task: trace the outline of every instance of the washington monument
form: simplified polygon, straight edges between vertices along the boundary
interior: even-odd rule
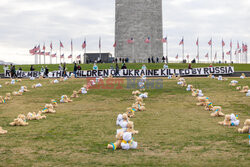
[[[116,11],[115,36],[116,46],[115,50],[115,54],[117,58],[128,58],[130,63],[135,62],[147,62],[148,58],[156,60],[157,56],[161,60],[163,53],[163,45],[161,40],[163,36],[162,11],[162,0],[116,0]]]

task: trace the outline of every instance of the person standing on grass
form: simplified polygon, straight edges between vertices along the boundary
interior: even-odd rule
[[[16,76],[16,72],[15,65],[13,65],[11,70],[12,72],[11,71],[12,75],[12,78],[15,78]]]
[[[48,77],[49,70],[47,66],[45,68],[45,77]]]
[[[116,73],[115,74],[116,76],[119,75],[119,66],[117,62],[116,65]]]
[[[77,66],[75,62],[74,65],[73,73],[75,76],[76,78],[77,76],[76,71],[77,73]]]
[[[147,68],[145,64],[142,66],[142,70],[146,70]]]
[[[9,71],[9,67],[6,65],[4,65],[3,69],[4,71],[4,75],[8,69]]]
[[[34,71],[35,70],[33,66],[34,65],[31,65],[30,70],[30,71]]]
[[[63,66],[63,77],[66,77],[67,76],[67,72],[66,69],[67,71],[66,67],[66,63],[64,63]]]

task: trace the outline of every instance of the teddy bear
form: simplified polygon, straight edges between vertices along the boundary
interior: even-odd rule
[[[113,78],[113,76],[114,75],[110,74],[108,76],[109,79]]]
[[[246,119],[248,120],[245,120],[243,128],[239,128],[238,131],[240,133],[249,133],[250,129],[250,119]]]
[[[235,88],[237,89],[235,90],[239,90],[237,91],[241,90],[241,86],[239,86]]]
[[[88,82],[92,85],[91,86],[97,85],[96,84],[94,80],[90,80],[90,82]]]
[[[58,84],[60,82],[56,79],[54,80],[53,80],[49,83],[54,84]]]
[[[199,92],[199,89],[193,89],[192,94],[193,97],[197,97]]]
[[[9,82],[5,82],[5,85],[9,85],[11,83]]]
[[[34,111],[33,113],[29,112],[27,115],[27,119],[30,120],[37,120],[46,119],[46,116],[44,115],[42,115],[42,111],[40,111],[36,114]]]
[[[249,98],[250,94],[250,90],[248,90],[248,93],[247,91],[246,96],[248,96]]]
[[[21,86],[21,90],[24,92],[29,92],[29,91],[26,86]]]
[[[197,97],[198,103],[195,104],[198,106],[205,106],[207,101],[208,103],[209,101],[209,97],[198,97],[200,96]]]
[[[138,110],[135,108],[130,107],[128,108],[127,109],[126,113],[129,118],[131,118],[135,116],[135,112]]]
[[[51,105],[52,104],[55,109],[58,105],[56,100],[52,99],[51,101]]]
[[[63,95],[62,97],[61,95],[61,99],[60,102],[63,103],[68,103],[73,101],[71,99],[66,96],[68,95]]]
[[[220,122],[218,122],[219,125],[230,126],[238,126],[240,122],[238,119],[238,118],[237,114],[236,116],[233,114],[229,115],[225,115],[225,117],[224,121]]]
[[[127,126],[127,122],[128,124],[129,118],[128,116],[125,112],[122,116],[122,120],[119,122],[119,126],[122,128],[126,128]]]
[[[83,87],[76,93],[81,94],[87,94],[87,90],[86,87]]]
[[[172,79],[172,76],[170,75],[168,75],[168,79]]]
[[[213,103],[208,101],[204,103],[206,104],[205,105],[204,109],[207,111],[212,111],[213,109]]]
[[[133,90],[132,95],[138,95],[142,93],[138,90],[134,91]]]
[[[80,96],[77,95],[77,91],[73,91],[73,95],[72,93],[71,98],[78,98]]]
[[[0,97],[0,104],[5,104],[6,103],[5,99],[1,96]]]
[[[211,113],[211,116],[214,117],[221,117],[226,116],[221,112],[222,110],[223,109],[219,106],[214,106],[213,109],[213,113]]]
[[[135,130],[134,129],[134,123],[132,121],[128,121],[126,128],[117,129],[117,134],[119,134],[121,132],[129,132],[133,134],[134,136],[134,134],[138,134],[140,132]]]
[[[46,104],[45,107],[41,112],[44,113],[56,113],[56,110],[55,112],[54,108],[52,104]]]
[[[123,135],[123,139],[121,145],[121,146],[123,150],[136,149],[138,144],[137,145],[137,141],[136,143],[132,137],[132,133],[128,132],[125,132]]]
[[[193,85],[188,85],[186,89],[186,91],[192,91],[193,89]]]
[[[140,81],[138,84],[139,90],[141,91],[145,91],[145,82],[144,81]]]
[[[43,76],[41,74],[39,77],[39,80],[42,80],[43,78]]]
[[[203,97],[205,95],[202,93],[202,89],[201,91],[200,89],[197,96],[199,97]]]
[[[247,86],[243,86],[242,90],[239,92],[243,93],[247,93],[249,89],[249,87]]]
[[[182,81],[184,82],[181,84],[181,87],[187,87],[186,81]]]
[[[117,116],[116,124],[118,127],[123,118],[122,116],[124,115],[120,114]]]
[[[6,101],[11,100],[11,93],[6,93],[6,95],[4,99]]]
[[[146,92],[139,95],[139,97],[143,99],[144,98],[148,98],[148,93]]]
[[[246,77],[244,73],[241,73],[243,74],[239,77],[242,79],[244,79]]]
[[[10,84],[14,85],[15,84],[15,80],[13,78],[10,83]]]
[[[15,120],[14,118],[14,122],[11,122],[10,125],[13,126],[27,126],[28,124],[26,121],[26,116],[22,114],[18,115],[18,116]]]
[[[133,108],[134,108],[138,111],[146,111],[146,109],[144,105],[146,104],[139,102],[137,102],[133,104],[132,107]]]
[[[2,129],[4,128],[0,127],[0,134],[5,134],[9,131]]]
[[[35,80],[35,77],[30,77],[30,80],[33,80],[31,81]]]
[[[75,77],[76,79],[75,74],[72,73],[70,77],[71,79],[75,79]]]
[[[42,84],[40,83],[36,84],[34,84],[33,83],[32,88],[34,88],[42,87]]]
[[[22,80],[21,79],[17,79],[16,82],[22,82]]]
[[[143,98],[136,96],[134,96],[136,102],[143,102]]]
[[[11,93],[13,94],[11,95],[16,96],[22,96],[23,92],[22,91],[18,91],[18,92],[15,91]]]
[[[116,150],[117,149],[121,149],[121,144],[123,140],[123,136],[124,132],[121,131],[121,132],[116,135],[116,142],[108,144],[107,149],[111,149]]]
[[[46,116],[44,115],[42,115],[42,111],[40,111],[36,114],[36,118],[37,120],[46,119]]]

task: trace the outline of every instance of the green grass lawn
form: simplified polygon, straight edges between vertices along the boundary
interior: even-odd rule
[[[59,104],[56,114],[47,114],[47,120],[29,121],[29,127],[12,127],[8,125],[19,113],[38,112],[53,98],[58,100],[62,94],[71,95],[73,90],[77,90],[87,81],[83,79],[76,79],[53,85],[49,84],[49,80],[25,80],[14,85],[4,85],[5,80],[0,80],[0,84],[4,86],[0,89],[0,95],[17,90],[23,85],[27,85],[30,91],[19,97],[15,97],[5,105],[0,105],[0,125],[9,132],[5,135],[0,135],[0,166],[105,166],[250,166],[250,148],[247,134],[237,134],[237,128],[220,126],[216,123],[224,119],[210,117],[210,112],[204,111],[203,107],[196,106],[196,100],[191,93],[176,85],[176,80],[164,80],[163,89],[149,89],[149,98],[145,100],[147,111],[143,112],[137,112],[135,117],[131,119],[135,125],[135,130],[139,130],[139,134],[135,135],[134,140],[138,142],[139,149],[126,151],[122,150],[113,151],[106,149],[107,144],[115,141],[116,125],[116,118],[118,114],[123,113],[134,101],[131,94],[132,90],[125,89],[113,90],[90,90],[87,95],[82,95],[72,103],[64,104]],[[187,83],[194,85],[194,87],[202,89],[204,94],[210,97],[214,104],[222,106],[224,114],[234,113],[239,115],[241,128],[245,119],[250,118],[250,98],[228,86],[231,79],[223,82],[206,78],[187,78]],[[240,85],[250,85],[250,78],[242,80],[238,79]],[[31,85],[39,82],[43,84],[42,88],[31,89]]]
[[[250,64],[233,64],[231,65],[235,67],[235,71],[250,71]],[[174,63],[170,63],[169,66],[169,68],[176,69],[186,69],[188,68],[188,64]],[[159,69],[163,68],[164,63],[148,63],[150,64],[146,64],[146,65],[148,69]],[[143,63],[129,63],[127,64],[126,64],[128,69],[141,69]],[[115,64],[98,64],[99,69],[109,69],[112,65],[115,69]],[[82,70],[92,70],[93,68],[93,64],[81,64]],[[17,68],[22,67],[23,71],[29,71],[30,67],[30,65],[16,65],[16,69],[19,69]],[[58,70],[58,66],[60,65],[52,64],[53,65],[48,64],[47,67],[48,65],[49,70],[52,71]],[[192,64],[192,68],[207,67],[211,64]],[[34,65],[35,69],[38,71],[40,71],[41,67],[44,66],[45,68],[46,65]],[[67,67],[68,71],[73,71],[73,64],[67,64]],[[227,66],[230,64],[213,64],[213,66]],[[3,67],[4,66],[0,65],[0,73],[3,73]],[[119,64],[120,69],[122,65],[123,64]]]

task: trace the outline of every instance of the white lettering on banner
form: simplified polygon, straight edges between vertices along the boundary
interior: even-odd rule
[[[137,70],[129,69],[119,70],[118,74],[115,70],[110,70],[112,69],[104,70],[95,70],[77,71],[76,73],[78,78],[95,77],[108,77],[110,74],[116,77],[139,77],[142,75],[144,75],[148,77],[166,77],[173,74],[177,75],[186,76],[205,76],[211,74],[220,75],[224,75],[233,74],[234,72],[234,67],[228,66],[226,67],[213,67],[203,68],[183,69],[165,69],[145,70]],[[38,77],[42,74],[41,73],[37,71],[28,72],[20,71],[16,71],[16,74],[18,78]],[[63,76],[63,72],[61,71],[52,71],[54,72],[49,72],[48,77],[51,78],[58,78]],[[10,78],[11,75],[9,70],[6,70],[4,74],[5,78]],[[69,76],[74,73],[72,72],[67,72],[67,76]]]

